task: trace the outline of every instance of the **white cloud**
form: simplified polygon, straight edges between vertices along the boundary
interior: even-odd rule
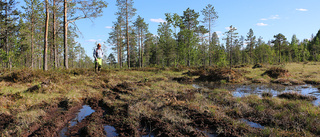
[[[86,40],[86,42],[97,42],[97,40],[93,39],[88,39],[90,40]]]
[[[90,40],[86,40],[86,42],[94,42],[92,43],[98,42],[102,42],[102,39],[96,39],[98,40],[94,39],[88,39]]]
[[[308,9],[304,9],[300,8],[301,9],[295,9],[298,11],[308,11]]]
[[[110,29],[114,28],[111,26],[106,26],[105,28]]]
[[[259,20],[267,21],[265,20],[271,20],[280,19],[280,16],[278,15],[272,15],[268,18],[263,18]]]
[[[167,22],[161,18],[157,18],[159,19],[150,19],[150,21],[158,23],[160,23]]]
[[[260,26],[268,26],[268,24],[262,23],[258,23],[255,25]]]
[[[270,19],[280,19],[279,15],[273,15],[268,18]]]

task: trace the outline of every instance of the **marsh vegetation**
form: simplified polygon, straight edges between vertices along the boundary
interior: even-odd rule
[[[319,136],[320,130],[319,122],[320,114],[319,106],[311,102],[317,98],[316,94],[305,94],[292,91],[276,94],[265,91],[260,94],[246,94],[242,96],[235,96],[234,92],[238,85],[250,85],[257,84],[285,89],[291,85],[304,84],[308,83],[315,89],[320,81],[319,76],[320,72],[316,69],[320,64],[310,63],[304,65],[292,63],[280,66],[265,66],[253,69],[249,66],[229,69],[225,68],[210,68],[206,67],[177,69],[173,68],[149,68],[130,70],[121,69],[103,70],[98,74],[88,69],[81,69],[46,71],[21,69],[10,71],[1,69],[0,84],[0,128],[1,136],[64,136],[60,134],[63,130],[65,136],[78,136],[82,135],[95,136],[146,136],[150,135],[157,136]],[[82,112],[86,107],[89,111],[74,123],[76,115]],[[275,69],[282,74],[276,77],[274,72],[269,71]],[[275,82],[281,80],[285,82]]]

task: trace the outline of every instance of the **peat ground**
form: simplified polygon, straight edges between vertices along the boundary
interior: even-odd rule
[[[287,95],[281,98],[277,97],[251,95],[243,97],[234,97],[230,91],[222,89],[193,88],[192,81],[203,81],[221,84],[247,84],[259,82],[274,83],[284,78],[284,82],[277,83],[283,85],[297,84],[304,82],[320,83],[318,70],[314,69],[318,64],[311,63],[309,64],[289,64],[285,66],[269,66],[265,65],[252,69],[252,66],[241,66],[231,70],[218,68],[194,68],[176,69],[148,68],[132,70],[105,70],[97,74],[91,70],[83,69],[61,70],[44,72],[40,70],[29,70],[25,69],[10,71],[1,69],[0,82],[0,136],[59,136],[60,131],[72,120],[83,105],[88,105],[95,111],[68,129],[65,136],[107,136],[104,126],[108,125],[114,127],[118,136],[142,136],[150,134],[157,136],[208,136],[207,131],[215,131],[212,135],[225,136],[320,136],[320,112],[319,107],[312,104],[310,100],[302,96]],[[252,126],[253,122],[264,128]]]

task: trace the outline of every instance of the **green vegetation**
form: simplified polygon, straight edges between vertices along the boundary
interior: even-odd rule
[[[1,103],[0,116],[2,122],[1,132],[3,136],[24,135],[47,135],[43,131],[50,133],[59,131],[66,121],[62,122],[60,118],[67,117],[74,112],[75,108],[84,103],[94,108],[96,112],[86,118],[82,124],[73,128],[72,135],[75,131],[90,135],[98,134],[104,135],[103,124],[113,125],[119,134],[125,136],[147,134],[145,130],[151,128],[153,133],[161,136],[190,135],[201,136],[205,135],[199,129],[211,129],[224,136],[319,136],[320,127],[316,125],[320,119],[319,107],[312,105],[309,100],[314,100],[303,96],[290,94],[280,98],[271,96],[267,93],[261,98],[255,95],[238,98],[232,96],[231,92],[224,89],[196,89],[189,84],[180,83],[172,79],[183,77],[187,74],[194,75],[189,78],[195,80],[204,73],[210,76],[210,69],[194,68],[189,68],[189,71],[173,71],[169,69],[151,68],[139,70],[103,70],[98,74],[86,69],[75,69],[56,71],[32,71],[27,69],[11,71],[4,71],[0,78]],[[253,69],[249,66],[242,68],[233,68],[234,72],[247,70],[241,77],[245,81],[235,81],[248,83],[251,77],[265,78],[270,81],[281,78],[274,78],[260,75],[276,66],[271,66]],[[311,64],[289,64],[283,67],[288,70],[288,74],[295,73],[301,70],[290,67],[304,65],[307,74],[316,65]],[[240,119],[244,119],[261,124],[264,128],[262,129],[251,127]],[[220,81],[214,82],[228,84],[235,83],[222,76]],[[304,74],[293,77],[304,81]],[[318,73],[311,73],[312,77],[318,77]],[[30,90],[33,86],[38,88]],[[26,132],[31,129],[30,133]]]

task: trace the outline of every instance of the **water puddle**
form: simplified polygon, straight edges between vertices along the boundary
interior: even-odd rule
[[[68,124],[61,130],[59,134],[60,136],[61,137],[68,137],[64,134],[68,131],[69,128],[74,126],[79,123],[87,116],[88,116],[94,112],[96,111],[94,110],[89,106],[88,105],[84,105],[79,111],[76,116],[75,118],[68,122]]]
[[[260,96],[265,92],[270,93],[274,96],[276,96],[282,93],[289,92],[294,92],[299,93],[303,95],[311,95],[317,97],[317,100],[313,101],[312,103],[315,105],[319,105],[320,101],[320,93],[319,89],[314,87],[311,85],[307,85],[291,86],[279,88],[280,87],[273,87],[262,85],[243,85],[233,90],[233,95],[236,97],[243,97],[251,94],[255,94]]]
[[[195,129],[201,132],[207,137],[217,137],[218,135],[215,131],[204,129],[206,130]]]
[[[243,85],[236,88],[237,89],[232,89],[233,91],[233,96],[238,97],[245,97],[245,96],[253,94],[258,95],[262,95],[262,93],[270,93],[274,96],[276,96],[283,90],[285,89],[280,89],[278,86],[277,89],[275,89],[269,86],[263,85]]]
[[[261,125],[257,123],[251,122],[246,119],[241,119],[241,121],[246,123],[247,124],[251,127],[255,128],[264,129],[264,126]]]
[[[119,135],[116,133],[116,130],[113,126],[107,125],[103,127],[105,128],[104,129],[107,134],[105,135],[108,137],[114,137]]]
[[[232,93],[234,97],[244,97],[248,95],[257,95],[261,97],[262,93],[271,93],[274,97],[282,93],[289,92],[294,92],[299,93],[303,95],[310,95],[314,96],[318,99],[317,100],[311,102],[315,105],[320,105],[320,93],[319,89],[311,85],[307,85],[289,86],[285,86],[274,84],[263,85],[259,84],[243,85],[227,85],[219,84],[201,83],[198,83],[191,85],[195,88],[208,88],[210,89],[221,88],[233,91]]]
[[[201,88],[203,87],[197,84],[192,84],[193,87],[198,89]]]

